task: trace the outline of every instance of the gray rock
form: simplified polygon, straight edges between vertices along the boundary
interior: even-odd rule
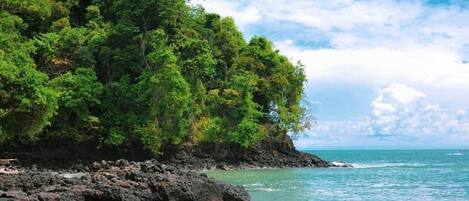
[[[246,201],[250,200],[249,194],[243,188],[213,181],[207,177],[196,173],[178,169],[168,165],[163,168],[154,160],[149,161],[133,163],[105,161],[93,163],[93,171],[85,173],[66,173],[58,174],[52,171],[31,171],[32,168],[23,168],[18,174],[10,175],[0,175],[0,201],[21,200],[74,200],[78,201],[93,200],[163,200],[175,201],[177,200],[194,201]]]

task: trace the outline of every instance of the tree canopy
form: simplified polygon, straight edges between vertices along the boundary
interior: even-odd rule
[[[280,137],[289,133],[302,131],[304,110],[300,104],[305,77],[301,64],[293,64],[276,50],[268,39],[258,36],[246,41],[232,18],[206,12],[200,6],[192,6],[181,0],[0,0],[0,143],[34,143],[41,139],[60,138],[76,141],[96,140],[103,146],[119,146],[138,141],[155,154],[159,153],[161,146],[169,144],[192,143],[235,143],[245,147],[253,145],[269,136]]]

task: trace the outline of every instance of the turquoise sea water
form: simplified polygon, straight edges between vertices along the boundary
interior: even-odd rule
[[[324,201],[350,201],[354,200],[379,201],[469,201],[469,151],[455,150],[388,150],[384,151],[372,150],[360,151],[356,150],[352,151],[341,150],[339,151],[312,151],[317,155],[327,160],[334,161],[343,161],[354,164],[354,168],[325,168],[313,169],[303,168],[281,169],[267,169],[224,171],[207,171],[208,175],[225,182],[244,186],[249,192],[253,201],[301,201],[305,200]]]

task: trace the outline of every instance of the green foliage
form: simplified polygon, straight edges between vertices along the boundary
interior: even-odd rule
[[[215,68],[216,62],[212,55],[208,42],[200,39],[194,38],[187,36],[182,36],[179,40],[175,42],[178,58],[178,62],[182,69],[186,73],[185,77],[195,85],[196,80],[210,81],[214,77],[215,73]]]
[[[223,129],[222,127],[223,123],[222,119],[217,117],[213,118],[207,117],[202,117],[201,119],[195,120],[192,126],[192,135],[193,139],[192,140],[196,143],[203,142],[207,142],[218,143],[223,142],[224,137],[223,139],[222,133]]]
[[[101,138],[102,143],[103,143],[106,145],[112,145],[110,146],[120,145],[124,143],[126,139],[125,135],[122,131],[117,128],[110,128],[109,130],[109,134],[105,137],[107,138]]]
[[[36,39],[36,45],[38,48],[38,55],[39,59],[38,63],[43,71],[47,72],[50,76],[57,76],[71,70],[76,66],[94,66],[96,62],[95,55],[99,49],[99,46],[105,42],[106,38],[106,34],[98,27],[93,30],[89,30],[85,28],[75,28],[65,27],[61,31],[42,34]]]
[[[49,138],[65,138],[79,141],[88,140],[98,141],[102,146],[130,145],[137,140],[156,155],[164,145],[188,142],[235,143],[245,147],[254,145],[269,135],[280,137],[289,133],[297,133],[302,131],[304,109],[300,106],[305,78],[302,66],[293,64],[276,50],[270,41],[261,37],[255,37],[247,44],[232,18],[223,18],[216,14],[207,13],[200,7],[191,7],[183,0],[17,0],[0,0],[0,142],[24,142],[37,139],[41,136]]]
[[[144,71],[137,84],[138,95],[137,100],[144,106],[142,110],[147,111],[143,119],[144,126],[139,128],[139,135],[143,142],[148,139],[161,138],[161,141],[175,144],[179,144],[187,138],[189,126],[192,119],[191,107],[192,103],[192,98],[189,85],[181,74],[179,68],[175,63],[176,59],[169,48],[165,47],[165,39],[164,34],[161,30],[150,33],[149,45],[154,51],[150,52],[147,57],[149,68]],[[155,133],[155,136],[150,137],[148,132],[157,130],[161,133]],[[158,144],[144,143],[148,146],[159,146]],[[149,147],[152,151],[157,150],[157,147]]]
[[[235,103],[232,109],[234,115],[228,119],[238,123],[232,130],[228,132],[228,140],[246,147],[254,144],[266,137],[266,131],[264,127],[259,124],[259,120],[264,114],[260,110],[260,105],[253,100],[253,92],[258,84],[259,80],[259,77],[250,72],[243,72],[233,76],[228,85],[239,95],[230,101]]]
[[[105,129],[104,134],[100,137],[100,141],[105,145],[119,145],[132,138],[134,127],[137,123],[137,117],[142,115],[138,115],[140,108],[135,97],[137,96],[134,90],[134,86],[130,82],[129,77],[124,77],[119,80],[108,85],[104,90],[101,107],[101,113],[100,118]]]
[[[73,74],[69,72],[58,77],[53,79],[50,84],[59,91],[60,95],[60,101],[61,108],[65,108],[70,110],[75,113],[79,116],[84,116],[89,114],[89,105],[95,106],[100,104],[100,97],[99,97],[102,92],[102,84],[98,82],[93,70],[89,68],[77,68]]]
[[[20,32],[26,27],[22,19],[9,13],[0,11],[0,132],[0,142],[11,141],[27,142],[36,140],[45,126],[50,125],[50,120],[55,113],[57,106],[57,93],[51,88],[47,86],[48,78],[45,74],[36,70],[34,62],[30,55],[35,49],[33,45],[22,36]]]
[[[27,0],[29,1],[21,0],[2,0],[0,3],[0,7],[4,10],[12,14],[17,15],[21,17],[26,20],[29,24],[42,23],[40,22],[46,20],[51,17],[52,11],[52,1],[48,0]]]
[[[282,135],[287,132],[299,132],[303,129],[302,125],[303,110],[300,105],[301,98],[303,94],[303,85],[305,81],[305,76],[301,65],[294,65],[289,62],[287,58],[279,54],[279,52],[274,50],[271,42],[264,38],[260,37],[254,37],[246,48],[242,50],[240,55],[237,59],[230,73],[235,73],[239,71],[249,71],[255,74],[260,78],[253,94],[255,101],[262,107],[262,111],[265,115],[264,121],[275,125],[279,130],[278,134]]]
[[[266,132],[265,128],[264,128],[255,122],[249,119],[243,119],[237,126],[235,130],[228,133],[228,138],[230,142],[237,143],[244,147],[248,147],[257,143],[261,140],[266,136]]]
[[[155,154],[159,154],[159,151],[161,146],[163,142],[163,138],[162,133],[158,126],[156,122],[149,122],[146,124],[141,126],[137,126],[135,131],[138,135],[139,138],[141,142],[144,146]]]
[[[3,51],[0,50],[0,130],[2,130],[0,137],[0,142],[7,141],[17,141],[24,142],[36,140],[44,127],[50,124],[50,118],[54,115],[57,108],[57,93],[51,88],[46,86],[48,77],[46,75],[38,71],[31,66],[17,67],[11,60],[5,56]]]
[[[55,90],[59,92],[59,108],[58,115],[55,116],[53,129],[63,137],[71,137],[74,139],[82,141],[88,139],[90,133],[94,133],[101,128],[100,121],[98,117],[92,113],[92,109],[100,105],[101,101],[100,98],[103,88],[102,84],[98,82],[95,74],[93,70],[89,68],[77,68],[74,73],[68,72],[51,80],[50,84]]]
[[[154,122],[161,130],[164,134],[164,139],[176,144],[184,140],[188,133],[189,122],[191,121],[191,110],[190,112],[191,96],[189,86],[177,69],[175,65],[162,66],[162,67],[156,71],[147,71],[143,74],[139,83],[137,83],[137,89],[140,95],[139,95],[138,100],[148,106],[147,117],[148,121]]]
[[[23,31],[27,26],[22,19],[17,16],[9,14],[10,13],[0,11],[0,50],[3,50],[2,56],[4,56],[3,60],[8,61],[18,66],[23,66],[34,67],[34,62],[30,56],[30,55],[35,49],[32,43],[28,41],[21,35],[21,31]]]

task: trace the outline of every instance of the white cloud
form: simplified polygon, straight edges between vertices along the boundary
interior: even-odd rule
[[[465,114],[465,110],[453,111],[448,111],[443,109],[438,105],[425,101],[425,94],[406,85],[393,83],[382,90],[376,99],[371,103],[372,113],[369,117],[369,123],[374,135],[408,135],[413,136],[451,134],[463,134],[469,130],[464,130],[463,121]]]
[[[429,7],[422,1],[394,1],[380,0],[370,1],[336,0],[325,1],[321,0],[297,0],[293,1],[287,0],[258,0],[254,1],[242,0],[192,0],[192,4],[202,4],[208,11],[218,13],[224,16],[233,16],[241,26],[250,24],[254,27],[258,25],[267,23],[272,27],[271,31],[275,31],[276,27],[286,23],[293,23],[303,27],[306,33],[310,28],[316,30],[330,38],[332,44],[337,48],[364,46],[400,46],[404,44],[411,45],[425,43],[436,43],[457,48],[461,45],[459,42],[468,38],[469,34],[468,20],[469,12],[456,6],[448,7]]]
[[[421,5],[417,4],[398,4],[391,1],[363,1],[341,0],[332,1],[310,0],[298,0],[294,1],[284,0],[271,1],[265,0],[253,1],[251,5],[264,8],[261,11],[264,17],[272,20],[287,21],[304,25],[306,27],[318,29],[324,31],[330,31],[334,29],[345,29],[349,30],[357,27],[376,26],[385,26],[395,24],[412,19],[419,15],[422,11]]]
[[[372,83],[381,85],[388,84],[392,82],[406,82],[415,83],[432,86],[447,86],[454,87],[469,88],[469,64],[461,62],[461,59],[456,51],[444,47],[432,46],[424,46],[396,48],[377,47],[358,49],[331,49],[305,50],[294,46],[293,42],[290,40],[278,42],[276,44],[280,50],[294,60],[301,60],[306,67],[306,73],[309,79],[333,79]]]
[[[328,145],[346,146],[367,144],[378,145],[384,141],[388,140],[393,142],[406,143],[410,143],[410,145],[427,145],[424,143],[446,143],[446,145],[466,145],[469,141],[469,115],[465,109],[454,110],[444,109],[439,105],[428,101],[425,94],[413,88],[402,84],[394,83],[382,89],[375,99],[370,103],[371,113],[365,118],[354,121],[334,121],[318,122],[318,126],[311,131],[308,136],[297,142],[298,147],[306,147]]]

